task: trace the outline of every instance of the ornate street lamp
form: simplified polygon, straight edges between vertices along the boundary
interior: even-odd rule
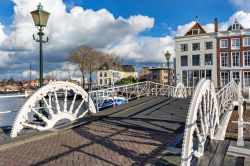
[[[168,50],[166,54],[165,52],[165,57],[167,61],[168,67],[168,85],[170,85],[170,61],[171,55]]]
[[[48,42],[48,36],[46,40],[43,40],[43,36],[45,35],[43,32],[44,28],[46,27],[47,23],[50,13],[49,13],[44,10],[43,11],[43,7],[40,2],[38,6],[37,5],[37,10],[31,12],[31,14],[33,18],[35,25],[38,29],[40,31],[36,34],[40,37],[37,39],[36,40],[34,33],[33,35],[33,39],[37,42],[39,42],[40,50],[39,54],[40,60],[40,89],[43,85],[43,53],[42,44]]]

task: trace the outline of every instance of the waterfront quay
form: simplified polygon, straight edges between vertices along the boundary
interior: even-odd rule
[[[149,163],[153,164],[160,153],[168,146],[172,143],[178,144],[180,139],[179,134],[183,132],[185,124],[187,109],[191,98],[183,99],[177,99],[165,97],[148,96],[138,100],[131,101],[130,103],[102,111],[92,116],[88,116],[78,121],[57,129],[44,132],[39,132],[18,137],[11,140],[2,140],[0,147],[0,165],[90,165],[143,165]],[[179,165],[181,157],[177,157],[176,164]]]

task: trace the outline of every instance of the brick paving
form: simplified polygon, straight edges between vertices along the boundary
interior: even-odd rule
[[[14,148],[5,150],[4,152],[0,152],[0,165],[7,166],[18,165],[22,166],[31,165],[51,165],[55,166],[67,165],[72,166],[79,165],[83,166],[85,165],[89,166],[102,165],[140,165],[147,161],[151,157],[170,142],[175,136],[175,134],[150,130],[135,129],[121,126],[117,124],[113,124],[103,121],[98,121],[87,124],[74,129],[67,130],[56,135],[48,137],[44,139],[24,144]]]

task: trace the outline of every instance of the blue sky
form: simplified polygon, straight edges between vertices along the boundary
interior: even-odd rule
[[[104,8],[111,12],[116,18],[120,16],[127,18],[132,15],[136,15],[140,14],[152,17],[155,19],[155,24],[153,29],[141,33],[144,35],[162,36],[170,33],[170,29],[175,30],[178,25],[182,25],[195,19],[197,15],[201,24],[205,24],[213,21],[216,16],[222,22],[227,21],[230,16],[237,10],[228,0],[181,0],[174,1],[170,0],[64,0],[65,4],[67,4],[67,9],[68,11],[75,6],[81,6],[85,9],[89,9],[98,10]],[[14,3],[10,0],[2,0],[0,6],[0,22],[6,25],[5,31],[9,31],[8,26],[12,23]]]
[[[226,28],[236,17],[246,28],[250,28],[250,0],[149,0],[1,0],[0,7],[0,80],[7,78],[13,77],[20,80],[28,77],[30,64],[32,63],[33,69],[32,73],[34,78],[38,77],[39,68],[38,57],[38,44],[32,40],[32,34],[37,32],[29,12],[36,9],[36,5],[40,2],[44,5],[44,9],[51,13],[45,33],[50,38],[49,42],[44,45],[44,75],[54,73],[59,69],[63,78],[68,75],[66,61],[70,51],[80,45],[87,45],[108,53],[113,53],[121,57],[124,63],[135,65],[138,69],[142,66],[152,66],[161,65],[165,62],[164,53],[169,50],[174,56],[174,36],[183,34],[193,24],[197,15],[200,23],[206,30],[213,31],[213,24],[214,18],[218,18],[221,29]],[[71,69],[75,67],[72,64]]]

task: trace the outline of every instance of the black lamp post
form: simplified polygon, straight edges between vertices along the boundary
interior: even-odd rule
[[[40,89],[43,85],[43,49],[42,44],[48,42],[48,36],[46,40],[43,40],[43,36],[45,35],[43,32],[44,28],[46,27],[47,23],[50,13],[49,13],[44,10],[43,11],[43,7],[40,2],[38,6],[37,5],[37,10],[31,12],[31,14],[33,18],[35,25],[38,29],[40,31],[36,34],[40,37],[37,39],[36,40],[34,33],[33,35],[33,39],[37,42],[39,42],[40,50],[39,54],[40,60]]]
[[[171,55],[168,50],[166,54],[165,52],[165,57],[167,61],[168,67],[168,85],[170,85],[170,61]]]

